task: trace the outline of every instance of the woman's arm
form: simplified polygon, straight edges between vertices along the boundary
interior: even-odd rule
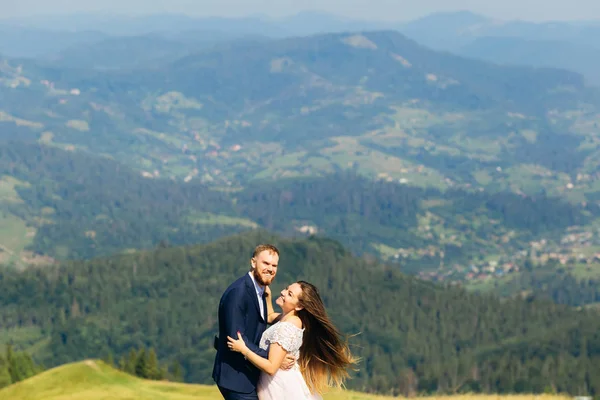
[[[274,375],[276,371],[280,368],[287,353],[279,343],[272,343],[269,347],[268,360],[262,357],[250,350],[246,345],[240,333],[238,332],[238,339],[236,340],[228,336],[228,344],[231,350],[242,353],[247,360],[261,370],[270,375]]]
[[[265,298],[267,306],[267,321],[269,324],[273,324],[277,319],[280,315],[281,314],[274,311],[273,303],[273,299],[271,294],[271,290],[269,286],[266,286],[265,289],[266,298]]]
[[[238,332],[244,332],[246,325],[246,313],[247,315],[245,304],[247,304],[246,295],[246,291],[242,289],[233,289],[225,296],[219,307],[219,318],[221,318],[225,328],[225,332],[229,335],[234,336]],[[257,345],[253,343],[247,338],[246,338],[248,346],[251,350],[265,358],[268,358],[268,352],[262,349]]]

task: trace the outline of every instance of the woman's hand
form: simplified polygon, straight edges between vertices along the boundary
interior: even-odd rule
[[[265,286],[265,287],[264,291],[267,299],[271,297],[271,291],[270,286]]]
[[[244,341],[243,341],[241,333],[239,331],[237,332],[238,338],[237,340],[230,337],[229,336],[227,337],[228,341],[228,346],[230,350],[244,354],[245,354],[247,349],[248,349]]]

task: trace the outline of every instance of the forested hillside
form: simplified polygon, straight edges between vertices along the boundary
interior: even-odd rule
[[[600,305],[600,281],[595,273],[591,273],[587,276],[576,275],[568,268],[554,261],[537,266],[530,262],[525,262],[525,271],[511,278],[498,282],[494,289],[499,294],[505,296],[527,296],[540,299],[550,300],[559,304],[563,304],[576,307]]]
[[[5,269],[0,272],[0,322],[4,328],[3,335],[12,332],[16,344],[34,350],[34,355],[49,365],[112,353],[116,359],[133,348],[153,346],[163,362],[175,360],[183,364],[187,381],[209,382],[214,354],[212,339],[216,329],[216,309],[219,297],[229,282],[247,271],[251,251],[257,242],[272,241],[280,247],[282,256],[275,290],[300,277],[313,282],[320,288],[332,316],[345,333],[358,335],[350,339],[354,350],[362,359],[359,371],[349,385],[354,388],[367,391],[399,393],[472,390],[493,392],[566,391],[570,393],[599,393],[600,319],[594,310],[576,310],[546,302],[518,300],[500,300],[494,297],[469,294],[461,289],[440,287],[411,278],[380,264],[355,258],[338,243],[324,239],[293,241],[256,233],[226,238],[203,246],[166,248],[83,262],[71,262],[58,266],[29,269],[23,272]]]
[[[417,272],[439,267],[442,257],[449,263],[466,263],[490,253],[510,254],[526,246],[529,240],[539,237],[558,237],[567,227],[584,224],[600,215],[597,204],[575,205],[547,196],[522,196],[508,192],[500,193],[475,192],[459,189],[438,190],[413,187],[394,182],[372,181],[353,173],[339,172],[320,178],[293,178],[276,182],[258,181],[238,190],[221,190],[196,182],[182,183],[161,177],[147,178],[107,157],[92,157],[43,145],[12,142],[0,145],[0,208],[6,227],[0,243],[6,251],[17,255],[5,259],[5,263],[27,264],[19,256],[19,251],[27,250],[56,259],[88,258],[129,249],[151,248],[161,243],[192,244],[210,241],[222,236],[250,229],[262,228],[292,236],[314,234],[336,238],[356,254],[370,253],[387,260],[400,252],[411,253],[399,263],[406,271]]]
[[[15,142],[5,146],[0,144],[0,174],[11,178],[3,180],[7,197],[0,202],[4,215],[18,218],[19,224],[31,228],[29,237],[31,249],[36,253],[48,255],[54,258],[84,258],[100,254],[108,254],[130,248],[145,248],[154,246],[163,241],[178,243],[193,243],[209,241],[220,236],[242,230],[245,221],[223,220],[218,225],[210,222],[210,212],[232,214],[231,202],[225,193],[216,192],[200,184],[182,185],[166,179],[156,180],[145,179],[133,171],[109,159],[87,157],[83,154],[66,152],[56,148]]]

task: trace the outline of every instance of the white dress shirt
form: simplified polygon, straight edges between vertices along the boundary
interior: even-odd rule
[[[261,314],[264,318],[265,314],[265,313],[263,301],[263,295],[265,290],[263,286],[262,286],[256,281],[252,271],[250,271],[249,274],[253,282],[256,292],[259,306]]]

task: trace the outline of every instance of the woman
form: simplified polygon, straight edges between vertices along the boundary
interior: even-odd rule
[[[268,360],[249,350],[238,331],[238,340],[228,337],[229,349],[242,353],[248,360],[262,371],[257,388],[259,400],[305,400],[322,399],[321,395],[326,388],[332,386],[341,387],[348,375],[347,368],[356,363],[346,343],[328,317],[323,303],[316,287],[310,283],[299,281],[285,288],[275,303],[280,306],[282,313],[273,312],[272,299],[270,289],[266,286],[268,317],[270,323],[275,323],[263,333],[259,346],[265,350],[269,347]],[[288,351],[297,356],[297,361],[293,368],[287,371],[279,369]]]

